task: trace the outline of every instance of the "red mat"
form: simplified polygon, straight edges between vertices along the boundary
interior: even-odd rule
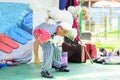
[[[7,36],[3,34],[0,34],[0,41],[1,41],[7,45],[15,49],[19,47],[19,45],[17,43]]]
[[[11,53],[12,52],[12,48],[8,46],[1,42],[0,43],[0,51],[2,51],[6,53]]]
[[[11,53],[13,48],[14,49],[15,49],[19,47],[19,45],[17,43],[7,36],[3,34],[0,34],[0,51],[2,51],[6,53]]]

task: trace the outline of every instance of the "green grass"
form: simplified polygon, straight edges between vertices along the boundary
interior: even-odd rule
[[[116,31],[111,31],[107,33],[107,37],[118,37],[118,30],[114,30]]]
[[[115,48],[120,48],[119,44],[117,43],[113,43],[115,44],[111,43],[100,42],[96,42],[93,44],[95,44],[97,49],[101,48],[102,47],[106,48],[104,49],[113,50]]]
[[[115,31],[108,31],[107,33],[107,37],[111,38],[114,37],[118,37],[118,30],[113,30]],[[103,32],[99,33],[99,36],[104,36],[105,34],[105,32]],[[98,35],[94,35],[97,36],[98,36]]]
[[[103,48],[112,50],[115,48],[120,48],[119,43],[120,45],[120,41],[118,39],[118,30],[113,30],[115,31],[108,31],[107,34],[107,40],[111,40],[110,41],[106,41],[102,42],[103,41],[98,42],[94,42],[94,43],[96,46],[98,50],[100,47],[105,47]],[[104,36],[105,33],[103,32],[102,31],[99,35],[99,37],[104,38],[103,36]],[[97,35],[96,34],[96,36],[97,36]],[[115,40],[112,40],[113,39]],[[102,36],[102,37],[101,37],[101,36]]]

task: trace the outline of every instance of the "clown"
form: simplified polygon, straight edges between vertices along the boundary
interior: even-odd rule
[[[39,64],[38,55],[38,50],[39,44],[42,48],[43,54],[43,62],[41,64],[42,71],[41,72],[41,76],[47,78],[53,78],[53,74],[52,76],[49,72],[49,70],[52,66],[53,63],[54,65],[55,71],[60,72],[69,72],[69,69],[65,66],[60,65],[62,64],[61,57],[61,52],[58,46],[54,41],[56,41],[53,39],[56,39],[55,36],[59,36],[63,37],[68,35],[69,32],[73,30],[72,27],[72,25],[73,19],[71,19],[72,17],[71,13],[66,11],[62,11],[56,8],[50,8],[49,10],[48,8],[47,14],[48,12],[48,17],[45,22],[37,26],[36,29],[45,30],[51,35],[51,38],[44,43],[41,43],[41,40],[37,38],[35,39],[34,44],[34,54],[36,58],[34,58],[35,64],[39,65],[37,64]],[[69,15],[65,17],[66,14],[70,14]],[[39,37],[38,35],[37,37]],[[52,42],[51,40],[52,38]]]

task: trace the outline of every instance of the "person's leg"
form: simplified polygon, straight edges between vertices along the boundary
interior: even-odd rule
[[[56,46],[55,48],[54,46],[53,55],[53,64],[56,71],[65,72],[69,72],[69,68],[68,70],[67,67],[65,67],[61,66],[62,62],[61,57],[61,52],[58,46]]]
[[[58,46],[56,46],[55,48],[54,46],[53,55],[53,66],[57,67],[61,67],[62,62],[61,57],[61,52]]]
[[[53,77],[50,73],[49,75],[48,69],[50,69],[52,64],[53,50],[53,45],[49,42],[48,42],[43,45],[41,45],[43,52],[43,62],[41,64],[42,72],[41,70],[41,75],[44,77],[48,78],[52,78]]]

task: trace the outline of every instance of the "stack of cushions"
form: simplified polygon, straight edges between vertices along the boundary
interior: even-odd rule
[[[31,36],[32,32],[32,12],[29,8],[29,5],[24,3],[19,3],[5,2],[1,2],[0,5],[0,19],[1,17],[0,25],[2,28],[0,29],[0,33],[3,34],[5,34],[15,41],[21,44],[25,44],[30,40],[32,40],[32,34]]]
[[[32,11],[29,7],[29,4],[24,3],[8,2],[0,2],[0,53],[1,57],[0,55],[0,60],[2,59],[7,60],[8,58],[13,59],[13,58],[18,62],[25,62],[25,63],[29,61],[31,59],[32,55],[32,30],[33,28],[32,23],[33,25],[32,18],[33,13]],[[11,60],[11,64],[13,63]]]

